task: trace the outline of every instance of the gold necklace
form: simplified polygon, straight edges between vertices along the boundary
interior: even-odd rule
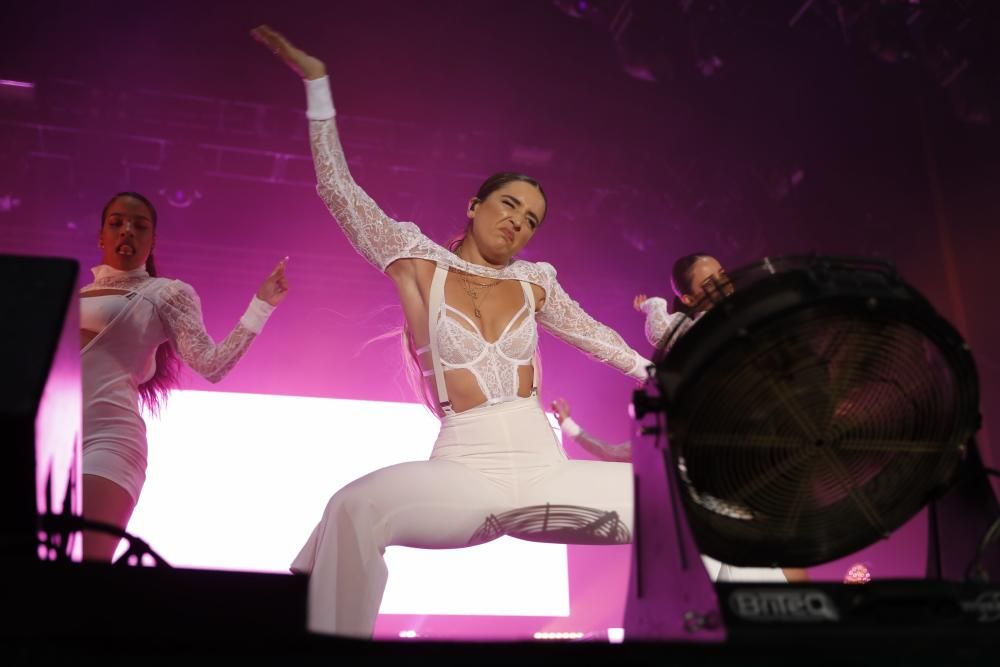
[[[470,298],[473,304],[475,318],[482,319],[481,311],[477,300],[480,294],[479,289],[474,289],[473,285],[483,290],[482,300],[485,301],[490,289],[502,281],[498,279],[490,283],[481,283],[470,280],[468,273],[454,267],[449,267],[449,270],[458,274],[462,281],[463,289]],[[459,258],[463,259],[460,253],[462,248],[461,244],[454,251]]]
[[[479,301],[485,301],[490,289],[501,282],[499,279],[489,283],[481,283],[470,280],[468,274],[455,269],[454,272],[458,274],[462,282],[463,289],[470,298],[473,305],[475,317],[481,320],[482,316],[480,308]]]

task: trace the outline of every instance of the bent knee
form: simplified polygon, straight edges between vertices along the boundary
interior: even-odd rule
[[[376,514],[374,501],[369,494],[363,492],[363,490],[353,485],[348,485],[334,494],[327,503],[325,514],[328,518],[347,517],[353,518],[366,516],[371,518]]]

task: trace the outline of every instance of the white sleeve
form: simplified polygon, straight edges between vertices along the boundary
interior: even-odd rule
[[[174,281],[164,289],[163,295],[156,308],[168,338],[181,358],[188,366],[211,382],[217,382],[227,375],[242,357],[275,308],[255,297],[237,325],[221,342],[216,343],[207,332],[204,324],[199,297],[191,286],[179,281]]]
[[[565,292],[556,279],[555,269],[550,264],[538,263],[548,274],[545,303],[538,314],[538,321],[546,330],[595,359],[599,360],[640,381],[647,379],[646,369],[651,363],[628,345],[616,331],[597,321],[583,310],[578,303]]]
[[[647,340],[652,346],[669,348],[694,322],[684,313],[669,313],[666,300],[661,297],[651,297],[642,304],[641,309],[646,315],[644,331]]]
[[[317,191],[352,246],[382,272],[395,260],[412,254],[416,248],[433,245],[412,222],[398,222],[388,216],[354,180],[349,170],[334,119],[335,114],[327,76],[306,82],[308,105],[307,115],[310,119],[310,138],[317,181]]]
[[[312,121],[322,121],[334,118],[335,111],[328,77],[324,76],[318,79],[304,80],[307,96],[307,118]]]

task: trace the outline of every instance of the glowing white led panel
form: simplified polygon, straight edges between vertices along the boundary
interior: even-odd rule
[[[419,404],[214,392],[174,391],[159,419],[147,416],[149,456],[146,486],[128,529],[145,540],[173,566],[248,571],[285,572],[314,527],[332,493],[349,482],[379,468],[406,461],[427,460],[438,432],[438,420]],[[566,546],[533,543],[504,538],[485,545],[459,550],[426,550],[390,547],[385,555],[391,572],[380,612],[402,614],[566,616],[570,613]]]

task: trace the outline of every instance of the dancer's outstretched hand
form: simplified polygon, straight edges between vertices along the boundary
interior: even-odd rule
[[[269,49],[301,77],[307,79],[319,79],[326,75],[325,63],[297,48],[284,36],[266,25],[262,25],[253,29],[250,34],[253,38],[265,45]]]
[[[285,256],[277,265],[272,273],[267,277],[258,290],[257,297],[262,300],[273,306],[277,306],[287,295],[289,287],[288,281],[285,275],[285,267],[289,258]]]
[[[558,398],[552,401],[551,407],[556,418],[559,424],[562,424],[565,419],[570,416],[570,408],[568,402],[562,398]]]
[[[644,294],[640,294],[635,297],[633,302],[633,306],[636,310],[641,312],[642,306],[645,302],[647,300],[647,296]]]

